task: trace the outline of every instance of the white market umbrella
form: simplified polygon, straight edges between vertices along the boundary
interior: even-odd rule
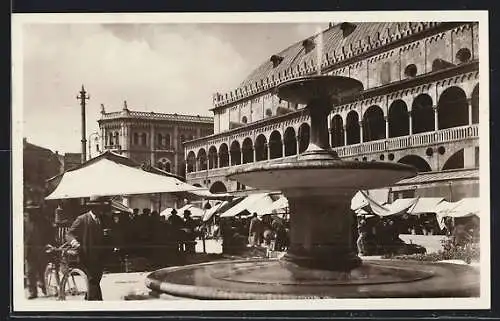
[[[192,186],[174,177],[151,173],[130,165],[131,160],[116,154],[110,153],[105,153],[97,157],[88,161],[77,168],[64,173],[59,184],[56,188],[46,199],[65,199],[98,196],[130,195],[141,194],[188,192],[192,192],[203,191],[204,189]]]

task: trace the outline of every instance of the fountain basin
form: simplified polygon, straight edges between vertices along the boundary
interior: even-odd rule
[[[146,280],[146,285],[153,290],[179,297],[210,300],[228,300],[311,299],[346,298],[412,298],[425,297],[429,298],[448,297],[479,297],[479,275],[477,271],[467,266],[442,263],[427,263],[391,260],[365,260],[362,265],[348,272],[341,272],[309,269],[281,260],[254,259],[248,260],[204,263],[180,267],[165,268],[151,273]]]
[[[278,93],[280,98],[286,101],[307,105],[313,102],[319,101],[323,103],[334,104],[340,104],[343,98],[352,96],[363,90],[363,86],[361,82],[352,78],[340,76],[330,76],[319,75],[315,76],[300,77],[287,81],[277,87]]]
[[[373,189],[386,186],[405,178],[416,176],[416,169],[408,165],[380,162],[370,162],[344,161],[332,159],[308,159],[299,161],[287,162],[278,162],[269,164],[251,164],[240,166],[230,171],[227,176],[253,188],[268,190],[281,190],[286,194],[296,189],[301,190],[308,189],[323,190],[326,194],[341,190],[349,190],[356,191],[362,189]]]

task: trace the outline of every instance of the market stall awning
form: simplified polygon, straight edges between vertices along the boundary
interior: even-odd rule
[[[266,208],[268,208],[273,204],[273,200],[267,192],[262,194],[252,194],[248,196],[234,206],[230,208],[221,214],[220,217],[233,217],[245,211],[252,213],[256,212],[258,215],[269,214],[264,212],[266,212]]]
[[[191,216],[196,218],[200,218],[204,216],[205,211],[202,209],[193,205],[194,204],[188,204],[183,207],[177,210],[178,214],[178,215],[182,216],[184,215],[184,211],[188,210],[191,212]]]
[[[447,216],[458,218],[459,217],[465,217],[475,215],[479,216],[480,210],[480,202],[479,198],[465,198],[455,203],[457,205],[451,209],[447,212]]]
[[[148,172],[136,167],[130,159],[110,152],[106,152],[93,159],[92,159],[72,170],[65,172],[59,184],[56,188],[46,199],[65,199],[98,196],[130,195],[158,193],[191,192],[202,192],[204,189],[192,186],[174,177],[157,174]]]
[[[284,196],[280,196],[280,198],[273,202],[268,210],[272,213],[274,211],[282,211],[288,208],[289,206],[288,199]]]
[[[402,213],[407,213],[407,211],[417,203],[418,199],[419,198],[405,198],[401,199],[396,199],[393,203],[389,204],[386,204],[385,207],[389,210],[390,214],[389,215],[401,214]]]
[[[444,198],[440,197],[420,197],[414,205],[414,206],[409,209],[407,213],[417,215],[415,214],[431,213],[435,212],[436,209],[438,204],[444,200]]]
[[[205,222],[211,219],[214,214],[224,206],[228,204],[230,202],[226,201],[222,201],[224,202],[220,202],[214,205],[204,213],[203,220]]]
[[[355,211],[361,208],[368,206],[372,203],[377,204],[384,204],[388,200],[389,189],[375,189],[377,190],[362,191],[358,191],[351,200],[351,210]]]
[[[131,213],[134,211],[130,208],[117,201],[113,200],[112,199],[111,205],[112,209],[120,212]]]

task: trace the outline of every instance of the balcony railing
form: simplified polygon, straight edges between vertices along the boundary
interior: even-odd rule
[[[442,143],[447,143],[467,139],[478,138],[479,130],[478,123],[470,126],[456,127],[435,131],[416,134],[409,136],[396,137],[374,141],[334,148],[340,158],[354,157],[360,155],[365,155],[373,153],[393,151],[402,149],[426,146]],[[190,179],[197,179],[201,178],[221,176],[225,175],[228,167],[211,169],[188,173],[187,176]],[[258,162],[275,162],[281,159],[285,159],[289,160],[297,156],[293,155],[276,159],[260,161]],[[243,165],[233,165],[232,167]]]

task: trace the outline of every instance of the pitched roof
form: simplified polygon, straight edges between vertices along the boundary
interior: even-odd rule
[[[268,58],[242,81],[237,89],[226,94],[216,93],[214,97],[215,108],[256,93],[273,87],[282,81],[290,77],[290,71],[294,76],[305,75],[317,72],[317,66],[321,65],[321,70],[363,54],[372,50],[443,24],[436,22],[351,22],[332,25],[327,29],[310,37],[306,40],[300,41],[273,55]],[[306,50],[308,40],[312,40],[316,47],[311,50]],[[320,44],[323,49],[320,56],[321,60],[318,65],[318,55],[317,51]],[[276,56],[281,62],[276,66]]]
[[[479,179],[479,169],[462,169],[458,170],[454,170],[435,172],[428,172],[420,173],[416,176],[399,181],[396,185],[407,185],[427,183],[444,181],[464,179]]]
[[[102,114],[102,118],[98,121],[106,120],[122,118],[145,119],[150,120],[169,120],[179,122],[194,122],[212,124],[213,122],[213,117],[196,115],[177,114],[177,113],[172,114],[168,113],[149,112],[126,110],[115,112],[111,112]]]
[[[309,38],[313,40],[318,47],[319,37],[322,37],[323,48],[322,59],[325,59],[327,54],[329,58],[345,56],[346,51],[352,51],[361,50],[373,43],[380,41],[384,38],[399,33],[406,34],[409,29],[415,29],[422,23],[416,22],[383,22],[379,23],[367,22],[351,23],[355,27],[349,35],[345,36],[341,26],[344,24],[337,24]],[[291,68],[303,67],[304,62],[310,66],[316,66],[318,61],[316,48],[307,52],[303,45],[303,41],[299,41],[276,55],[284,58],[277,67],[273,68],[273,64],[269,58],[264,62],[247,77],[240,85],[240,87],[254,83],[268,77],[270,77]],[[426,26],[422,25],[422,29]]]

